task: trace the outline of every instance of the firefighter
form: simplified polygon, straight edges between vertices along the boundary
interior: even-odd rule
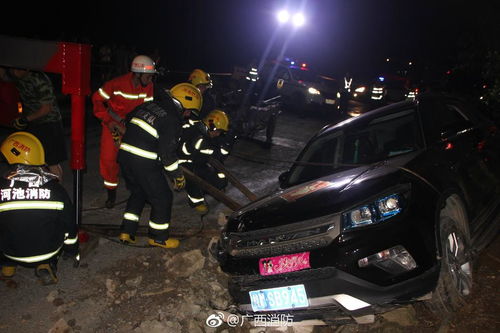
[[[181,164],[198,176],[217,188],[223,190],[227,185],[227,180],[225,174],[216,170],[208,163],[210,158],[214,158],[222,162],[228,156],[232,141],[230,137],[226,136],[229,129],[229,119],[226,113],[217,109],[211,112],[203,120],[203,127],[197,126],[184,127],[180,142],[179,140],[178,154]],[[209,209],[202,190],[197,184],[191,181],[187,181],[186,190],[190,207],[194,208],[197,212],[203,215],[207,213]]]
[[[161,88],[155,87],[155,98],[153,102],[142,104],[127,116],[127,130],[121,143],[118,159],[127,187],[131,193],[124,213],[119,240],[125,244],[132,244],[136,242],[135,237],[142,211],[147,201],[151,206],[151,212],[149,220],[149,234],[148,245],[165,248],[175,248],[180,244],[177,239],[169,238],[169,230],[173,195],[165,178],[164,171],[173,181],[173,189],[182,190],[185,186],[185,179],[179,164],[176,149],[181,130],[181,115],[184,110],[193,110],[197,112],[201,109],[202,99],[200,91],[193,85],[186,83],[182,83],[173,87],[170,91],[170,95]]]
[[[66,191],[59,182],[55,174],[49,173],[45,160],[44,148],[39,140],[30,133],[21,131],[13,133],[5,139],[1,145],[0,150],[9,165],[10,169],[6,175],[0,178],[0,258],[2,266],[1,272],[3,277],[9,278],[14,275],[18,264],[35,268],[35,274],[43,285],[56,284],[58,280],[56,274],[58,259],[62,251],[64,257],[72,257],[75,261],[75,268],[79,262],[79,248],[74,208]]]
[[[150,57],[144,55],[140,55],[135,57],[132,61],[130,69],[130,73],[120,76],[108,81],[93,94],[92,99],[94,107],[94,115],[101,120],[102,128],[100,147],[100,173],[104,181],[104,186],[107,190],[107,199],[105,203],[107,208],[112,208],[116,200],[116,191],[119,181],[119,168],[116,159],[121,138],[123,136],[125,129],[124,123],[126,115],[139,105],[153,99],[153,77],[156,72],[155,64]]]
[[[213,83],[211,78],[209,74],[204,71],[200,69],[194,69],[189,76],[188,82],[192,84],[198,88],[202,94],[203,98],[203,103],[201,111],[197,114],[194,114],[193,117],[199,120],[205,118],[211,111],[215,109],[216,105],[216,100],[212,92]]]

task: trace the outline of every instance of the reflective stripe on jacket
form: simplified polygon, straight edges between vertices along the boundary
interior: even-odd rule
[[[176,174],[179,173],[176,149],[181,127],[180,120],[180,115],[177,109],[170,109],[170,105],[164,105],[156,100],[151,103],[142,104],[127,116],[127,129],[120,146],[119,162],[131,155],[137,158],[144,159],[144,163],[162,163],[166,171]]]
[[[73,244],[77,242],[77,227],[75,219],[74,207],[66,191],[58,181],[51,180],[43,184],[29,183],[30,178],[26,176],[25,181],[0,178],[0,252],[10,259],[27,263],[31,263],[45,260],[57,254],[64,243]]]
[[[94,113],[96,117],[100,119],[105,123],[114,120],[106,110],[110,109],[116,114],[123,119],[125,119],[126,115],[139,105],[153,100],[153,83],[143,88],[141,85],[134,87],[132,80],[133,73],[129,73],[108,81],[92,95],[92,100],[94,107]]]

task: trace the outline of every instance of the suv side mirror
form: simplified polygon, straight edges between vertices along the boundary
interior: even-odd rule
[[[285,188],[287,184],[288,177],[289,177],[290,172],[289,170],[280,174],[278,178],[279,182],[281,188]]]

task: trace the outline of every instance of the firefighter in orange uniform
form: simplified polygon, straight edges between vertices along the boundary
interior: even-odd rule
[[[119,175],[119,166],[116,160],[117,156],[118,148],[125,130],[124,121],[127,114],[140,104],[153,100],[153,77],[156,72],[154,61],[150,57],[143,55],[139,55],[134,58],[131,65],[131,72],[108,81],[93,94],[92,99],[94,110],[94,115],[101,120],[102,126],[102,130],[100,148],[100,171],[108,196],[105,204],[107,208],[112,208],[116,200],[116,190],[118,185]]]

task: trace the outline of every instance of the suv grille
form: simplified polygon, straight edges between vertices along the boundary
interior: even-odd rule
[[[237,257],[257,257],[279,255],[306,251],[321,248],[330,244],[340,233],[340,214],[334,214],[297,223],[247,232],[237,233],[231,233],[225,235],[227,250],[230,255]]]

